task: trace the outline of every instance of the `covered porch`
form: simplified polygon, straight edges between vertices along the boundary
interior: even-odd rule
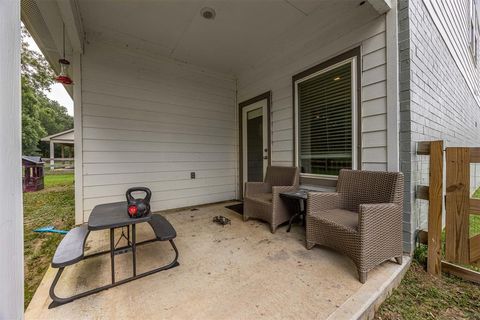
[[[358,282],[355,269],[348,258],[327,249],[305,250],[303,229],[298,225],[289,235],[282,229],[271,235],[266,224],[256,221],[242,222],[239,216],[225,209],[223,204],[208,204],[241,199],[246,180],[241,121],[242,104],[263,95],[270,106],[264,115],[265,123],[263,165],[299,166],[298,118],[295,98],[295,78],[329,63],[329,68],[348,53],[352,83],[351,168],[356,169],[398,171],[398,62],[396,1],[371,0],[367,1],[158,1],[48,1],[22,0],[21,19],[56,70],[65,44],[73,85],[68,87],[74,99],[75,124],[75,220],[77,224],[85,223],[95,205],[124,200],[127,187],[142,185],[152,189],[152,211],[163,212],[177,229],[181,266],[48,311],[48,288],[55,274],[49,269],[26,314],[27,318],[57,318],[71,316],[98,318],[133,316],[172,318],[285,318],[353,318],[368,315],[400,277],[409,260],[405,258],[402,266],[387,262],[373,270],[366,285]],[[109,265],[93,259],[74,267],[77,275],[65,273],[65,291],[88,289],[90,278],[101,280]],[[336,177],[318,178],[306,173],[301,176],[301,185],[335,186]],[[165,254],[160,247],[145,247],[143,263],[154,263]],[[232,225],[223,228],[211,223],[212,216],[220,214],[232,218]],[[404,226],[404,245],[408,248],[411,243],[410,225],[407,220]],[[170,209],[202,206],[196,211]],[[11,252],[22,246],[18,236]],[[205,8],[214,10],[213,16],[203,14]],[[12,230],[22,229],[20,218]],[[130,255],[122,255],[125,267]],[[22,285],[8,281],[19,291]],[[126,266],[119,275],[130,272]],[[17,205],[22,199],[14,196]],[[142,237],[149,231],[141,230]],[[15,179],[15,170],[9,177]]]
[[[66,314],[71,319],[117,319],[121,318],[164,319],[351,319],[370,317],[375,307],[400,280],[409,263],[409,257],[405,257],[403,266],[387,261],[369,273],[369,281],[362,285],[358,280],[354,264],[346,257],[334,251],[324,248],[305,249],[305,232],[302,226],[296,224],[288,234],[283,227],[273,235],[266,224],[255,220],[243,222],[241,215],[224,207],[236,202],[228,202],[180,210],[173,210],[161,213],[177,228],[178,236],[176,241],[180,254],[178,267],[122,285],[53,309],[47,309],[51,302],[48,291],[56,270],[49,269],[26,312],[25,319],[65,319]],[[87,260],[66,269],[57,292],[62,297],[83,291],[109,281],[110,263],[107,256]],[[167,244],[153,243],[138,250],[139,272],[150,269],[170,260],[174,253]],[[89,253],[108,248],[108,232],[93,232],[86,245]],[[117,256],[117,279],[121,280],[131,274],[131,254]],[[137,229],[140,240],[151,238],[152,232],[147,223]],[[212,222],[212,217],[222,215],[231,219],[231,225],[221,226]]]
[[[59,69],[57,60],[61,57],[65,34],[66,58],[71,61],[70,74],[74,84],[67,87],[74,99],[75,123],[75,154],[76,224],[86,222],[94,205],[123,200],[125,189],[135,185],[145,185],[153,191],[152,206],[154,210],[164,210],[242,198],[244,181],[253,181],[247,172],[249,163],[256,163],[260,181],[267,165],[302,167],[302,184],[335,186],[335,174],[341,166],[367,170],[398,171],[398,96],[396,22],[396,1],[308,1],[144,1],[46,1],[22,0],[22,20],[54,68]],[[346,124],[350,133],[343,137],[347,150],[326,155],[318,161],[315,154],[300,155],[299,122],[295,92],[298,80],[334,67],[339,63],[351,65],[346,78],[351,79],[350,90],[343,93],[351,96]],[[258,97],[264,97],[263,132],[258,138],[258,159],[251,159],[246,142],[243,111],[255,106]],[[327,169],[323,178],[312,175],[311,160],[304,164],[302,158],[334,165],[333,174]],[[331,114],[332,120],[345,115]]]

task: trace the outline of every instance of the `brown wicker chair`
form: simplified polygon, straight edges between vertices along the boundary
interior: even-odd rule
[[[265,182],[245,182],[244,210],[243,217],[245,222],[250,218],[256,218],[268,222],[271,228],[271,232],[275,233],[277,227],[290,219],[291,213],[280,198],[278,193],[298,190],[299,178],[298,168],[294,167],[271,166],[267,168]]]
[[[395,258],[398,263],[402,264],[402,234],[403,194],[404,182],[402,173],[388,172],[341,170],[338,180],[336,193],[308,193],[306,227],[306,245],[309,250],[316,244],[327,246],[343,253],[351,258],[357,267],[360,282],[364,283],[367,279],[367,272],[388,259]]]

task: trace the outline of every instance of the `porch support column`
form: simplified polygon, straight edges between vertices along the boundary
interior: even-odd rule
[[[74,112],[74,161],[75,183],[75,224],[81,224],[85,221],[83,214],[83,139],[82,130],[83,132],[82,113],[82,73],[81,63],[82,55],[79,53],[75,53],[73,59],[73,76],[74,86],[73,90]]]
[[[14,0],[0,0],[0,135],[0,147],[3,159],[0,163],[0,202],[4,206],[0,213],[0,319],[23,319],[24,296],[23,249],[23,208],[22,204],[21,121],[20,70],[20,1]]]
[[[54,143],[52,139],[50,141],[50,170],[54,170]]]
[[[399,134],[400,105],[399,100],[399,71],[398,67],[399,63],[398,52],[398,27],[397,4],[397,0],[390,0],[391,8],[386,14],[386,32],[387,86],[387,167],[388,171],[400,171],[399,148],[400,141]]]

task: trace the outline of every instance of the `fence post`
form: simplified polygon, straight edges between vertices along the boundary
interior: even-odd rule
[[[469,214],[470,192],[470,148],[461,148],[446,148],[446,225],[445,229],[446,235],[446,261],[467,264],[469,263]]]
[[[441,244],[442,222],[442,211],[443,179],[443,141],[432,141],[430,145],[429,186],[428,191],[429,196],[428,223],[428,247],[427,272],[433,275],[441,276]]]

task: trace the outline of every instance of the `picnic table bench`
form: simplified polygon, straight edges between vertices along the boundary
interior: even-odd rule
[[[53,268],[59,268],[50,289],[50,296],[53,301],[49,306],[50,309],[73,301],[80,298],[126,283],[136,279],[178,266],[178,251],[173,240],[176,238],[176,232],[172,225],[163,216],[156,214],[152,214],[139,218],[130,218],[127,214],[127,206],[126,202],[113,203],[98,205],[93,209],[89,219],[88,224],[84,224],[74,228],[69,231],[62,240],[56,250],[51,264]],[[111,274],[112,280],[110,284],[102,286],[65,298],[58,297],[55,293],[55,288],[65,268],[86,259],[101,255],[110,253],[111,267]],[[156,241],[169,241],[175,253],[175,257],[171,262],[165,265],[137,275],[136,270],[136,246]],[[85,243],[91,231],[102,230],[110,229],[110,249],[103,251],[85,255]],[[117,281],[115,279],[115,265],[114,256],[116,255],[132,251],[133,276]],[[152,227],[155,237],[151,239],[136,243],[136,224],[146,222]],[[127,246],[116,247],[114,239],[114,230],[117,228],[122,228],[122,233],[120,237],[124,237],[127,242]],[[123,231],[123,227],[127,227],[127,236]],[[132,236],[130,240],[130,227]]]

